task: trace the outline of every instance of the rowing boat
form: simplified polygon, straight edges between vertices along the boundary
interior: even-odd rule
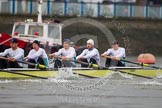
[[[105,77],[112,73],[113,71],[114,73],[113,69],[118,70],[119,70],[126,73],[127,74],[132,74],[144,76],[149,77],[155,78],[161,75],[162,75],[162,70],[160,69],[144,69],[140,67],[128,67],[120,68],[115,67],[111,68],[111,70],[101,69],[102,70],[97,70],[89,68],[85,69],[79,68],[73,68],[72,71],[74,74],[78,74],[78,75],[87,77],[92,78],[98,78]],[[30,76],[30,75],[42,77],[49,78],[56,77],[58,76],[58,72],[60,71],[56,70],[47,70],[31,69],[26,69],[28,68],[20,69],[21,68],[17,69],[12,68],[8,69],[2,70],[0,72],[0,79],[29,79],[34,78]],[[16,74],[11,72],[15,72],[20,73],[20,74]],[[26,74],[25,75],[21,75],[21,72],[22,74]],[[9,71],[10,73],[7,72]]]

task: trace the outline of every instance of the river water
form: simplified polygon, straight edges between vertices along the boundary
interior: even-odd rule
[[[77,78],[61,79],[57,79],[53,78],[46,80],[41,80],[37,79],[33,80],[0,80],[0,108],[120,108],[161,108],[162,104],[162,78],[150,80],[143,78],[137,78],[130,76],[126,75],[122,75],[119,73],[114,73],[106,78],[98,79],[88,79],[83,77]],[[156,65],[160,66],[162,58],[158,57]],[[135,60],[134,56],[129,58],[129,60]]]

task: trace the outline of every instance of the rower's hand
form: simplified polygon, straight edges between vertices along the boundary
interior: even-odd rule
[[[3,58],[1,55],[0,58]]]
[[[17,60],[11,57],[6,58],[9,60],[7,61],[14,62]]]
[[[106,55],[105,54],[101,54],[101,57],[105,57]]]
[[[120,58],[119,57],[115,57],[111,56],[112,61],[113,60],[117,60],[120,61]]]
[[[78,59],[77,57],[77,61],[81,61],[79,60],[83,59],[83,57],[79,57]]]
[[[27,61],[28,61],[28,57],[24,57],[24,60]]]
[[[49,57],[52,58],[56,55],[53,54],[49,54]]]
[[[69,59],[64,56],[62,56],[61,59],[63,60],[67,60]]]

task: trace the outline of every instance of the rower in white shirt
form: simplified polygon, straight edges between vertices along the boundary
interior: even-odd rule
[[[33,48],[29,53],[24,59],[29,62],[39,64],[44,65],[48,67],[49,66],[48,57],[44,49],[39,47],[40,43],[40,42],[36,40],[32,42],[34,43],[32,44]],[[35,66],[29,65],[28,64],[28,68],[35,68]]]
[[[72,47],[70,47],[70,40],[69,39],[65,39],[63,42],[63,49],[62,47],[59,51],[52,54],[49,54],[50,58],[54,58],[53,57],[57,58],[58,56],[61,57],[61,60],[57,59],[55,61],[54,68],[69,67],[75,67],[75,63],[71,61],[68,60],[74,60],[76,56],[76,53],[74,48]]]
[[[109,58],[106,59],[105,65],[106,67],[113,66],[124,66],[126,65],[122,62],[117,60],[117,59],[121,59],[125,58],[126,54],[125,56],[125,48],[119,47],[119,43],[117,41],[113,41],[115,42],[112,42],[112,48],[110,48],[102,54],[100,55],[103,56],[111,56],[111,59]]]
[[[22,61],[24,56],[24,50],[18,47],[18,40],[15,38],[13,38],[12,40],[11,38],[10,45],[11,48],[7,49],[3,52],[0,53],[0,57],[6,57],[6,60],[4,60],[0,59],[0,69],[9,68],[20,68],[24,65],[21,63],[16,62],[18,61]]]
[[[83,50],[83,51],[80,55],[76,57],[76,59],[82,61],[83,62],[95,64],[99,65],[100,63],[100,57],[99,52],[94,46],[94,41],[91,39],[90,38],[87,42],[87,49]],[[87,65],[83,64],[81,64],[81,67],[89,67]]]

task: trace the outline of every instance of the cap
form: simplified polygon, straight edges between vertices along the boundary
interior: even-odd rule
[[[91,39],[90,38],[87,42],[88,45],[88,43],[93,45],[94,47],[94,41]]]
[[[63,43],[64,42],[65,42],[69,44],[70,46],[70,41],[71,43],[70,39],[64,39]]]
[[[112,44],[113,45],[119,44],[118,41],[113,41]]]
[[[37,44],[39,47],[40,43],[38,40],[37,40],[34,40],[33,43]]]
[[[9,41],[12,43],[18,43],[18,40],[15,38],[13,38]]]

